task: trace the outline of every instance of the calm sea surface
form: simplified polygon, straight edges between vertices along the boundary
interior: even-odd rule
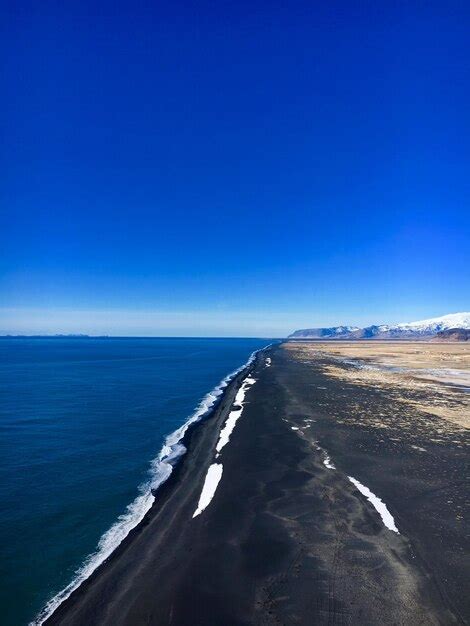
[[[48,600],[68,584],[87,556],[95,551],[98,541],[139,494],[139,486],[148,481],[151,461],[157,457],[166,436],[185,422],[203,397],[229,373],[247,361],[251,353],[270,342],[265,339],[176,339],[0,338],[0,622],[6,626],[26,625]]]

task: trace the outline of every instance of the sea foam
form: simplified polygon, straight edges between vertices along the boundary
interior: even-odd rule
[[[139,494],[132,503],[128,505],[125,511],[99,540],[96,550],[86,558],[68,585],[49,600],[29,626],[39,626],[44,623],[65,600],[105,561],[127,536],[131,530],[141,522],[155,501],[154,491],[169,478],[178,459],[185,454],[186,449],[182,441],[189,427],[203,418],[212,410],[230,381],[253,362],[257,353],[270,347],[266,346],[253,352],[245,364],[228,375],[210,392],[204,397],[188,420],[180,427],[166,437],[165,442],[159,454],[151,463],[149,480],[139,486]]]

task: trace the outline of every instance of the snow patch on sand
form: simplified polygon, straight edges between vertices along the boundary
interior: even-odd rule
[[[223,468],[222,464],[213,463],[209,468],[207,472],[203,488],[200,496],[198,505],[192,517],[194,518],[199,515],[205,510],[212,500],[218,485],[222,476]]]
[[[379,514],[385,526],[389,529],[398,534],[400,534],[397,528],[393,517],[382,500],[372,492],[369,488],[365,486],[356,479],[350,476],[347,476],[348,480],[354,484],[355,486],[367,499],[372,504]],[[336,466],[332,462],[329,456],[320,446],[316,445],[317,451],[322,451],[325,455],[323,462],[324,466],[332,470],[336,470]]]
[[[269,357],[267,357],[266,360],[266,367],[270,367],[272,362],[271,358]]]
[[[222,449],[228,442],[237,422],[243,411],[244,401],[247,390],[257,381],[249,375],[243,382],[236,395],[234,403],[238,408],[231,411],[220,434],[216,449],[217,453],[216,458],[218,457]]]
[[[388,510],[384,502],[377,496],[371,492],[369,488],[363,485],[357,480],[349,475],[348,478],[365,497],[370,501],[381,517],[384,524],[387,528],[398,534],[400,533],[397,528],[393,517]]]

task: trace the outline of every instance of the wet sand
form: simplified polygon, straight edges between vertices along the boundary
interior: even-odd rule
[[[177,625],[320,624],[464,624],[470,620],[468,540],[465,463],[468,459],[468,431],[415,405],[399,403],[391,388],[365,385],[331,374],[335,356],[302,352],[288,344],[260,354],[254,365],[230,384],[214,416],[190,432],[187,454],[161,492],[145,520],[96,573],[59,607],[46,624],[109,625],[173,624]],[[223,463],[223,474],[212,501],[200,515],[193,519],[208,467],[215,461],[215,447],[242,380],[250,373],[257,381],[246,392],[244,410],[216,463]],[[352,477],[383,500],[400,533],[388,529],[379,513],[348,477]],[[428,422],[441,432],[437,441],[430,441]],[[396,418],[406,406],[406,419]]]

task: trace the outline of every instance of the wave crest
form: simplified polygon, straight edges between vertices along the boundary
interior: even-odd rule
[[[63,589],[49,600],[29,626],[39,626],[45,622],[66,599],[108,558],[127,536],[143,519],[155,501],[155,492],[170,476],[176,463],[187,451],[182,441],[190,425],[201,420],[211,412],[230,381],[253,362],[257,353],[267,347],[253,352],[246,363],[225,377],[213,390],[206,394],[187,421],[180,427],[166,437],[165,442],[157,457],[151,462],[150,471],[150,479],[138,487],[139,495],[127,507],[125,511],[107,531],[101,537],[94,552],[90,554],[76,571],[71,582]]]

